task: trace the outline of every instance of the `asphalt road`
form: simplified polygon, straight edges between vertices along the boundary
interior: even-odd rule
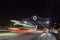
[[[10,35],[7,36],[5,35],[5,36],[0,36],[0,40],[30,40],[36,36],[41,34],[40,33],[10,33]],[[12,36],[11,34],[13,34]],[[5,33],[6,34],[6,33]],[[8,34],[9,34],[9,33]],[[15,35],[14,35],[15,34]]]
[[[40,35],[42,34],[40,33],[10,33],[10,35],[6,36],[7,35],[3,36],[0,36],[0,40],[31,40]],[[9,33],[8,32],[8,34],[9,34]],[[11,34],[12,34],[12,35],[11,36]],[[15,34],[15,35],[14,36],[14,34]]]

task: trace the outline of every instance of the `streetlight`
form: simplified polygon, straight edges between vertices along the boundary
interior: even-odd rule
[[[49,24],[49,21],[45,22],[48,24]]]
[[[37,16],[33,16],[33,20],[37,20]]]

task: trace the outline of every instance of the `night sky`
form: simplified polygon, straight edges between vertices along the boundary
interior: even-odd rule
[[[25,18],[30,17],[34,15],[38,15],[38,16],[46,18],[46,17],[50,17],[51,18],[55,21],[59,21],[60,19],[60,14],[59,16],[60,12],[60,1],[58,0],[54,0],[56,1],[52,0],[52,1],[42,0],[38,3],[26,3],[22,2],[21,4],[21,1],[16,1],[18,0],[14,1],[11,1],[13,0],[5,1],[6,0],[2,1],[0,7],[1,5],[0,11],[1,9],[0,14],[0,20],[1,24],[2,22],[6,22],[5,23],[11,19],[16,19],[20,20],[21,18]],[[51,11],[50,9],[51,6]],[[51,13],[50,14],[50,12],[51,12]]]

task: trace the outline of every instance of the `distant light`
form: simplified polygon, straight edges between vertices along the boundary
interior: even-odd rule
[[[48,24],[49,24],[49,21],[45,22]]]
[[[27,23],[27,21],[24,21],[24,23]]]
[[[15,25],[17,24],[12,24]]]

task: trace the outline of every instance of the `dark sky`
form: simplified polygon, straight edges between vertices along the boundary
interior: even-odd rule
[[[18,0],[14,1],[10,0],[6,1],[5,0],[1,2],[1,6],[0,11],[1,9],[0,14],[0,21],[4,20],[2,21],[5,22],[11,19],[19,19],[19,21],[21,17],[22,18],[31,17],[31,16],[36,14],[37,15],[41,17],[50,17],[54,20],[59,21],[60,20],[59,16],[60,18],[59,12],[60,14],[60,1],[59,0],[55,0],[54,2],[54,0],[50,1],[44,0],[39,1],[39,3],[26,3],[22,2],[21,4],[21,1],[16,1]],[[50,9],[51,9],[51,10],[50,11]],[[51,12],[51,13],[50,14],[50,12]]]
[[[17,2],[11,1],[2,1],[1,4],[2,2],[1,7],[1,16],[0,14],[1,18],[2,18],[6,20],[7,19],[11,19],[9,18],[15,19],[17,16],[18,20],[20,18],[26,17],[30,17],[35,14],[37,14],[39,16],[43,17],[47,17],[48,16],[47,11],[47,5],[46,1],[40,1],[40,3],[20,3],[18,0]]]

